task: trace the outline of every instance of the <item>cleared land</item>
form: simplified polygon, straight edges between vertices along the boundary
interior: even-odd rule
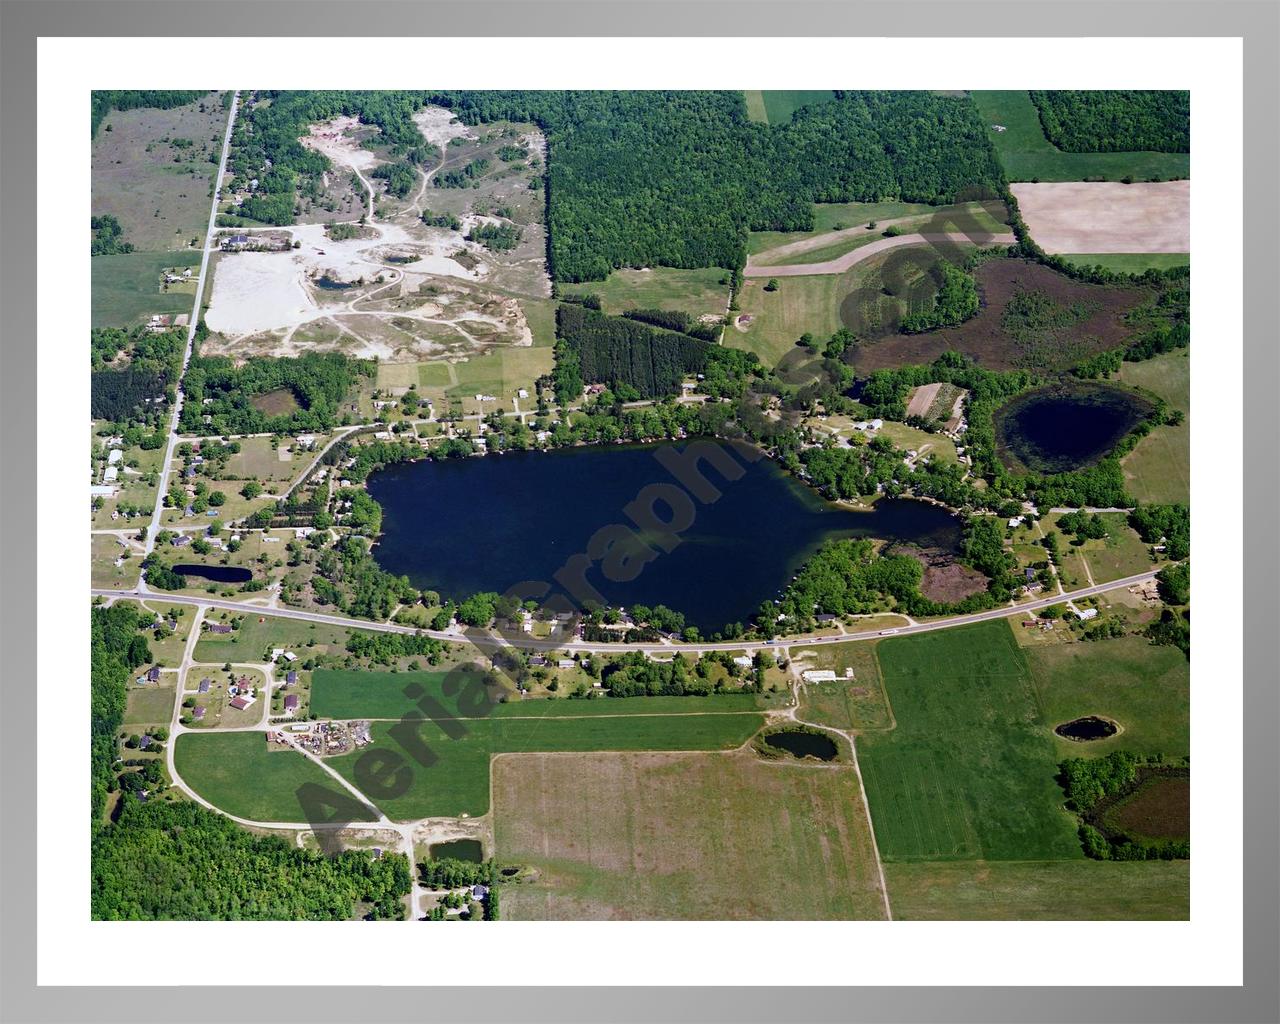
[[[1185,419],[1182,424],[1160,426],[1141,440],[1122,462],[1127,488],[1138,501],[1160,503],[1190,501],[1190,355],[1188,350],[1178,350],[1145,361],[1123,364],[1118,378],[1124,383],[1143,387],[1164,399],[1172,409],[1183,411]]]
[[[1074,861],[885,863],[884,869],[894,918],[902,920],[1189,920],[1190,875],[1189,861],[1112,862]]]
[[[752,264],[749,260],[743,275],[749,278],[777,278],[799,276],[842,274],[856,265],[881,253],[906,246],[933,245],[976,245],[980,247],[1011,244],[1016,240],[1011,232],[990,233],[982,229],[972,232],[954,231],[910,233],[891,237],[881,237],[823,262],[769,265]]]
[[[878,641],[861,641],[845,644],[827,645],[804,653],[796,662],[802,669],[833,670],[840,677],[849,669],[853,670],[853,678],[838,678],[834,682],[804,683],[800,690],[800,702],[797,716],[803,721],[848,731],[887,729],[893,726],[892,712],[885,694],[876,652]]]
[[[503,914],[512,919],[879,919],[884,915],[867,820],[852,769],[765,762],[748,751],[731,754],[553,754],[502,756],[494,762],[495,851],[500,860],[530,865],[540,873],[537,883],[504,889]]]
[[[140,251],[159,251],[189,248],[193,238],[202,243],[209,211],[210,186],[215,172],[227,116],[218,92],[211,92],[190,104],[169,109],[145,108],[109,112],[94,137],[91,150],[92,212],[96,215],[114,215],[123,229],[124,240]]]
[[[785,124],[790,121],[794,112],[803,106],[825,102],[834,98],[833,90],[744,90],[743,93],[746,104],[748,117],[752,120],[775,125]]]
[[[193,295],[188,291],[162,291],[162,272],[167,267],[199,267],[200,252],[180,252],[137,252],[128,254],[96,256],[91,258],[91,325],[95,327],[106,326],[131,326],[154,314],[190,313],[193,305]]]
[[[892,333],[857,348],[853,364],[859,373],[905,365],[927,364],[949,349],[972,357],[980,366],[995,370],[1026,369],[1054,372],[1065,370],[1089,356],[1122,345],[1135,330],[1123,321],[1126,313],[1150,298],[1150,290],[1141,287],[1121,288],[1081,283],[1038,263],[1019,259],[994,259],[974,271],[982,304],[979,314],[958,327],[911,335]],[[1025,332],[1003,315],[1010,300],[1021,293],[1038,293],[1062,325]],[[858,303],[880,299],[864,286],[862,291],[850,294],[841,305],[842,319],[854,331],[870,317]]]
[[[1048,253],[1188,253],[1190,248],[1190,181],[1180,181],[1125,184],[1113,182],[1058,182],[1013,184],[1011,188],[1033,239]]]
[[[1103,756],[1117,748],[1140,754],[1163,754],[1176,757],[1189,753],[1190,735],[1189,660],[1176,648],[1154,646],[1141,637],[1124,637],[1097,641],[1031,648],[1025,651],[1042,716],[1059,758]],[[1055,726],[1091,714],[1114,720],[1122,730],[1113,737],[1085,742],[1066,740],[1052,733]]]
[[[897,724],[889,733],[868,733],[859,742],[859,758],[882,857],[888,860],[1072,860],[1082,857],[1073,820],[1062,808],[1062,793],[1056,782],[1057,753],[1039,711],[1027,661],[1004,620],[881,642],[877,650],[885,687]]]
[[[740,747],[762,725],[762,715],[750,712],[733,713],[588,715],[581,718],[550,714],[531,719],[500,716],[462,721],[444,719],[444,726],[431,719],[420,723],[414,732],[435,758],[428,768],[412,763],[411,783],[406,793],[377,801],[386,815],[398,820],[432,817],[480,816],[490,808],[490,758],[498,753],[654,750],[720,750]],[[376,721],[372,727],[373,745],[365,750],[403,750],[390,731],[395,725]],[[330,765],[359,786],[356,769],[361,753],[332,758]]]
[[[309,820],[306,810],[300,805],[296,794],[299,787],[310,782],[349,796],[322,768],[296,751],[285,749],[270,750],[263,732],[226,733],[185,733],[177,738],[174,752],[176,768],[184,783],[206,800],[230,814],[256,821],[299,822]],[[376,820],[369,816],[362,816],[357,820]]]
[[[989,135],[1010,181],[1082,181],[1090,178],[1117,181],[1127,175],[1139,180],[1189,177],[1190,163],[1189,154],[1145,152],[1108,153],[1065,153],[1053,146],[1044,135],[1037,111],[1027,91],[998,91],[974,90],[971,95],[988,127]],[[999,124],[1006,129],[1002,133],[991,126]]]
[[[486,702],[480,695],[480,676],[464,670],[449,683],[448,691],[458,691],[446,696],[446,681],[450,671],[392,672],[323,669],[314,671],[312,710],[320,718],[344,718],[397,719],[416,708],[421,697],[410,699],[403,690],[415,684],[455,716],[463,718],[511,717],[522,718],[642,714],[647,715],[671,715],[755,711],[767,705],[765,698],[754,694],[714,694],[703,697],[661,697],[578,699],[516,699],[512,692],[507,703]],[[461,694],[467,689],[477,695],[475,700]]]
[[[729,293],[728,270],[716,267],[687,270],[660,267],[645,269],[623,269],[614,271],[604,282],[592,282],[572,286],[569,294],[597,294],[600,298],[603,309],[610,314],[619,314],[632,309],[661,309],[686,312],[696,318],[703,315],[720,317],[724,315]]]

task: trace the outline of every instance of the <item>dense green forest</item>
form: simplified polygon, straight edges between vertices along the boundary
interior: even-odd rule
[[[278,837],[254,835],[223,816],[193,804],[156,801],[142,803],[127,800],[117,821],[95,832],[92,848],[92,915],[95,920],[348,920],[357,915],[373,920],[403,920],[403,899],[412,885],[409,862],[403,854],[390,853],[376,860],[371,852],[347,850],[333,857],[297,848]]]
[[[96,135],[99,127],[111,110],[123,111],[141,108],[169,109],[195,102],[210,90],[93,90],[91,97],[91,136]]]
[[[296,189],[307,192],[329,162],[297,141],[307,125],[346,113],[380,129],[379,141],[396,155],[422,143],[411,115],[427,102],[449,107],[468,125],[504,119],[536,122],[547,134],[550,154],[547,195],[551,270],[558,281],[601,280],[613,269],[627,266],[736,267],[744,263],[746,230],[811,230],[814,201],[870,201],[890,198],[935,203],[996,194],[1002,176],[978,114],[968,99],[921,92],[844,92],[829,103],[803,108],[786,126],[770,127],[749,121],[741,92],[641,91],[265,92],[271,103],[251,105],[235,130],[232,167],[237,177],[259,177],[280,199],[267,213],[282,220],[290,217]],[[436,179],[439,186],[467,186],[486,169],[476,163]],[[274,177],[264,175],[269,159]]]
[[[705,342],[677,332],[650,327],[636,320],[609,316],[578,304],[562,303],[557,310],[558,352],[575,355],[582,381],[589,383],[606,383],[624,401],[679,394],[683,376],[701,372],[707,362],[709,345]]]
[[[133,252],[135,247],[124,239],[123,230],[117,219],[110,214],[100,216],[91,216],[91,256],[125,254]]]
[[[1171,90],[1060,90],[1056,91],[1030,91],[1031,98],[1037,109],[1045,137],[1060,150],[1076,153],[1149,151],[1185,153],[1190,151],[1190,92]]]
[[[975,315],[979,309],[979,297],[976,282],[971,273],[948,263],[942,263],[943,280],[931,309],[906,316],[899,326],[904,333],[918,333],[942,327],[957,326]]]
[[[373,377],[376,364],[335,353],[308,353],[298,358],[253,358],[237,368],[229,357],[193,357],[183,380],[187,401],[183,405],[181,427],[182,433],[207,435],[329,429],[340,420],[342,399],[361,375]],[[290,392],[299,408],[282,415],[269,415],[253,405],[252,398],[278,389]]]
[[[180,373],[186,337],[182,329],[154,332],[142,326],[132,328],[91,328],[91,416],[117,424],[136,417],[148,422],[155,419],[155,410],[146,408],[146,400],[173,400],[175,383]]]

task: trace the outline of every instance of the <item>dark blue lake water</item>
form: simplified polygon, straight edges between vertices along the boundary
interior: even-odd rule
[[[585,552],[594,533],[613,524],[635,525],[623,510],[649,485],[676,485],[676,494],[689,492],[660,460],[683,452],[684,445],[584,447],[392,466],[369,477],[368,490],[384,509],[383,535],[372,551],[385,570],[408,576],[416,586],[456,599],[481,591],[502,592],[522,581],[544,581],[580,602],[591,595],[582,585],[557,582],[557,573]],[[873,537],[953,550],[959,543],[961,521],[939,506],[912,500],[882,500],[867,512],[845,510],[824,501],[765,457],[748,462],[743,450],[721,445],[742,474],[728,481],[714,468],[702,466],[700,471],[721,495],[707,502],[693,499],[693,523],[679,532],[672,551],[662,550],[650,529],[647,538],[656,554],[629,579],[607,578],[598,556],[583,571],[562,573],[562,581],[580,576],[605,602],[617,606],[666,604],[708,634],[731,622],[747,622],[763,601],[776,597],[802,563],[826,540],[841,537]],[[660,501],[653,506],[658,518],[670,520],[671,509]]]
[[[1014,469],[1026,468],[1041,473],[1066,472],[1094,464],[1107,455],[1153,409],[1149,402],[1134,393],[1108,385],[1082,383],[1038,389],[1016,397],[996,412],[994,419],[998,453],[1007,467]]]
[[[177,564],[172,567],[174,572],[183,576],[204,578],[214,582],[223,583],[245,583],[252,579],[252,572],[247,568],[232,566],[193,564]]]

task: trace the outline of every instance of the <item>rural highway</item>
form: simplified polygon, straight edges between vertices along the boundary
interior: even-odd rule
[[[673,654],[678,651],[691,654],[773,647],[806,648],[875,638],[886,635],[903,636],[968,625],[1006,617],[1094,596],[1156,578],[1157,570],[1153,570],[1072,591],[1058,593],[1019,605],[1008,605],[980,612],[882,630],[775,641],[731,641],[727,642],[626,644],[618,643],[561,642],[521,638],[518,647],[529,650],[592,653],[620,653],[630,651]],[[92,596],[115,599],[157,600],[229,611],[247,615],[257,614],[347,628],[425,636],[451,643],[466,643],[469,639],[460,631],[424,630],[392,623],[368,621],[341,616],[288,608],[266,608],[232,601],[170,593],[92,588]],[[504,636],[486,634],[476,639],[486,643],[497,639],[505,646],[515,646]]]
[[[1012,245],[1016,240],[1012,233],[963,232],[962,231],[906,234],[884,238],[854,249],[838,258],[818,263],[765,266],[755,264],[749,259],[743,272],[746,278],[775,278],[797,276],[829,275],[843,273],[855,265],[882,252],[902,246],[924,244],[971,244],[984,246],[1001,245]]]
[[[213,189],[213,194],[191,315],[189,321],[182,366],[177,385],[174,405],[170,416],[169,435],[152,519],[147,531],[144,554],[149,556],[154,549],[162,518],[169,477],[176,447],[179,442],[179,422],[184,401],[183,381],[192,355],[195,334],[200,318],[200,309],[205,287],[207,271],[215,233],[221,186],[227,163],[231,138],[238,106],[239,91],[235,90],[232,96],[220,159]],[[142,581],[139,588],[146,589],[146,583]]]

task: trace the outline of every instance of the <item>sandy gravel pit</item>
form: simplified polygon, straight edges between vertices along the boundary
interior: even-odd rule
[[[1150,253],[1185,253],[1190,251],[1189,181],[1122,184],[1118,182],[1017,183],[1010,186],[1033,238],[1048,254]]]

